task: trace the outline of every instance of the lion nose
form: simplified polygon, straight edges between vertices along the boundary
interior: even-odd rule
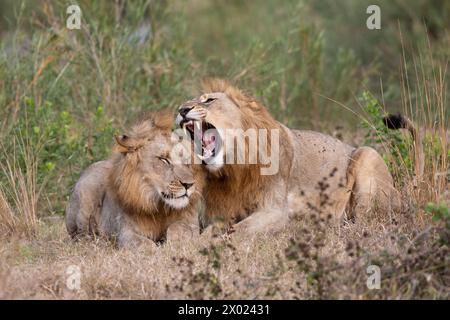
[[[179,114],[184,117],[193,109],[193,106],[181,106],[179,109]]]
[[[184,187],[186,190],[187,190],[194,185],[192,184],[194,183],[181,183]]]

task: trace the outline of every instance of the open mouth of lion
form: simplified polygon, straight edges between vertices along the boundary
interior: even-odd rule
[[[220,136],[215,126],[205,121],[199,120],[185,120],[181,125],[186,134],[189,133],[190,137],[194,141],[195,149],[196,153],[202,161],[206,162],[211,159],[215,157],[219,149],[220,143]]]

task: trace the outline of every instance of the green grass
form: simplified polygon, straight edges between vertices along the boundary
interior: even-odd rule
[[[420,215],[429,201],[426,211],[434,215],[449,207],[448,181],[449,169],[449,97],[448,65],[450,53],[449,17],[450,3],[438,0],[380,1],[383,29],[370,32],[365,25],[368,0],[322,1],[231,1],[207,0],[62,1],[50,0],[39,2],[4,0],[0,2],[0,175],[0,229],[8,241],[15,236],[25,235],[30,243],[20,244],[18,250],[22,258],[33,259],[35,246],[47,252],[71,250],[64,242],[59,223],[54,225],[45,219],[63,216],[68,197],[81,172],[88,164],[108,156],[113,140],[113,134],[124,130],[144,111],[167,108],[174,110],[198,91],[202,77],[218,76],[232,81],[262,101],[278,120],[291,127],[318,130],[343,137],[347,143],[367,143],[377,148],[388,162],[404,197],[408,220],[408,231],[397,232],[410,239],[433,221],[428,215]],[[422,184],[412,186],[414,156],[410,139],[383,128],[380,117],[387,111],[406,113],[424,132],[426,171]],[[316,261],[306,263],[313,288],[321,292],[306,294],[297,287],[289,297],[324,297],[323,287],[315,263],[325,261],[318,254]],[[79,3],[83,14],[81,30],[69,30],[65,28],[66,8],[69,3]],[[121,292],[113,283],[108,288],[117,297],[177,297],[162,291],[146,295],[136,292],[132,281]],[[193,283],[205,276],[214,296],[222,296],[217,291],[216,274],[191,269]],[[262,256],[267,272],[281,273],[280,288],[293,281],[288,274],[294,269],[272,270],[273,262]],[[379,249],[373,242],[397,225],[392,221],[380,228],[366,245],[372,250]],[[291,241],[286,236],[270,250],[282,255],[286,247],[295,247],[302,239]],[[405,283],[399,297],[445,297],[446,292],[411,294]],[[108,297],[93,275],[92,292],[85,293],[87,297]],[[345,247],[346,239],[332,234],[330,242]],[[274,283],[262,288],[283,297]],[[58,235],[47,235],[41,231],[58,227]],[[66,263],[50,254],[62,271]],[[365,230],[363,226],[355,226],[353,238]],[[41,245],[47,238],[55,242],[57,247]],[[39,256],[39,266],[47,268],[47,259]],[[81,258],[88,244],[82,244],[78,249]],[[386,245],[395,251],[399,249],[386,238]],[[174,253],[165,248],[169,253],[160,253],[165,260]],[[94,266],[103,264],[90,254]],[[380,297],[397,296],[384,290]],[[108,261],[114,258],[107,252],[102,252]],[[199,246],[193,245],[190,251],[198,253]],[[397,282],[392,281],[390,289],[395,290]],[[250,263],[247,277],[252,274]],[[331,244],[323,250],[333,250]],[[53,297],[65,297],[57,292]],[[245,253],[246,247],[237,250]]]

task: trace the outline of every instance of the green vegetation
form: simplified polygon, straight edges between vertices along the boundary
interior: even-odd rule
[[[67,196],[80,171],[89,163],[105,157],[111,144],[113,128],[121,129],[144,110],[167,108],[175,109],[180,102],[191,96],[201,78],[208,76],[224,77],[237,83],[261,99],[278,119],[291,126],[318,129],[332,133],[337,122],[349,132],[360,120],[340,105],[359,113],[357,97],[366,89],[373,90],[375,96],[383,96],[383,103],[390,111],[402,109],[400,77],[419,64],[424,70],[432,61],[438,71],[449,36],[443,31],[448,13],[445,3],[416,1],[405,4],[401,1],[382,3],[382,30],[370,31],[365,26],[366,4],[360,1],[345,1],[339,6],[331,1],[287,1],[281,6],[277,1],[253,2],[227,1],[164,2],[160,1],[135,1],[132,5],[123,1],[78,1],[83,13],[81,30],[65,29],[66,4],[58,1],[46,1],[42,7],[27,1],[7,1],[2,1],[0,73],[0,115],[2,119],[3,157],[9,155],[19,142],[31,148],[28,152],[37,162],[37,183],[43,190],[39,200],[39,215],[62,214]],[[409,169],[412,164],[406,155],[410,146],[395,139],[395,144]],[[407,96],[413,98],[425,95],[409,79]],[[372,128],[380,132],[386,131],[367,109]],[[432,45],[432,57],[414,55]],[[413,12],[431,13],[426,16],[427,29],[420,23],[422,18]],[[395,68],[402,59],[400,33],[404,44],[404,66]],[[383,93],[380,88],[380,78],[383,83]],[[23,158],[19,163],[24,171]],[[418,110],[410,110],[414,116]]]
[[[66,262],[73,259],[60,224],[50,222],[63,216],[68,197],[82,170],[91,163],[108,156],[115,132],[122,132],[144,111],[167,108],[175,110],[178,105],[195,94],[203,77],[222,77],[235,83],[263,102],[277,119],[290,127],[319,130],[341,138],[350,144],[369,145],[380,151],[389,166],[403,199],[403,211],[380,222],[346,226],[350,234],[343,237],[340,227],[323,230],[323,217],[301,218],[292,226],[312,230],[292,237],[285,234],[283,240],[271,247],[267,238],[250,244],[255,251],[226,243],[208,246],[194,242],[188,252],[195,253],[189,259],[166,248],[156,254],[155,262],[175,255],[172,271],[192,288],[178,286],[157,292],[146,282],[157,263],[117,285],[115,272],[141,263],[148,266],[147,256],[123,256],[119,265],[107,247],[79,244],[76,249],[78,264],[83,264],[81,257],[89,256],[87,290],[83,297],[172,297],[219,298],[265,297],[448,298],[448,257],[450,137],[448,130],[450,121],[448,68],[450,53],[450,2],[438,0],[381,0],[381,30],[367,30],[366,25],[368,0],[294,0],[278,1],[198,0],[34,1],[1,0],[0,6],[0,235],[10,249],[0,252],[0,259],[36,261],[43,269],[65,250],[66,257],[54,260],[63,275]],[[409,117],[421,132],[425,159],[425,173],[419,180],[414,176],[414,143],[409,135],[385,128],[382,118],[387,112],[401,112]],[[365,265],[372,260],[384,264],[383,290],[367,292],[365,285]],[[66,27],[66,7],[77,3],[82,9],[82,29],[69,31]],[[62,290],[50,289],[45,283],[39,285],[57,297],[65,297]],[[17,236],[31,242],[16,245],[11,239]],[[257,256],[257,267],[247,258],[250,251]],[[243,282],[230,281],[229,275],[238,273]],[[108,266],[104,278],[98,278],[104,264]],[[42,289],[30,288],[30,296]],[[306,274],[306,283],[296,279]],[[204,269],[194,267],[200,260]],[[253,275],[260,268],[259,279]],[[445,244],[435,239],[448,239]]]

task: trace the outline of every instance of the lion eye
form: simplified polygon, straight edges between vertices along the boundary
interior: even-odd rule
[[[200,101],[203,103],[208,104],[218,99],[216,99],[216,98],[203,96],[204,97],[201,97]]]
[[[162,161],[164,163],[168,165],[170,165],[170,161],[166,158],[162,157],[158,157],[158,159]]]
[[[208,100],[207,98],[205,102],[204,100],[204,103],[208,104],[218,99],[214,98],[208,98]]]

